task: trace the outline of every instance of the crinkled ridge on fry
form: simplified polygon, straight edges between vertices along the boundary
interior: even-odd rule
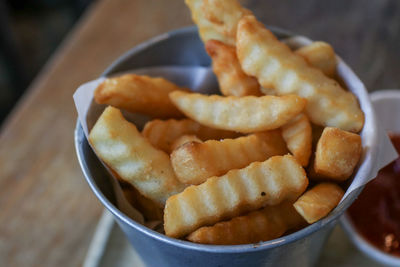
[[[228,221],[219,222],[212,226],[201,227],[187,236],[188,240],[196,243],[220,245],[233,245],[254,243],[271,240],[280,237],[287,231],[304,225],[305,221],[293,207],[293,202],[287,201],[274,206],[267,206],[263,209],[251,212],[243,216],[236,217]]]
[[[260,96],[262,97],[248,96],[241,97],[231,96],[226,97],[215,95],[204,95],[196,93],[189,93],[180,91],[176,91],[169,94],[172,101],[185,115],[202,124],[214,128],[241,132],[246,133],[276,129],[283,125],[302,111],[306,104],[306,100],[296,95],[279,96]]]
[[[150,199],[163,206],[168,197],[182,191],[185,187],[176,177],[173,170],[168,156],[165,152],[156,149],[150,144],[146,138],[142,137],[136,128],[135,125],[125,120],[120,110],[112,107],[107,107],[99,118],[89,134],[89,140],[97,155],[124,180],[132,184],[141,194]]]
[[[212,177],[202,184],[195,186],[190,186],[180,193],[170,197],[167,201],[164,211],[164,227],[165,231],[168,236],[178,238],[186,235],[203,226],[212,225],[219,221],[229,219],[249,211],[255,210],[267,205],[275,205],[286,200],[294,200],[307,188],[308,182],[305,171],[291,155],[284,156],[275,156],[263,162],[255,162],[243,169],[230,171],[225,175],[218,177]]]
[[[176,90],[188,90],[188,89],[180,87],[163,78],[157,77],[151,77],[143,75],[130,74],[127,74],[116,77],[108,78],[97,87],[94,93],[95,101],[100,104],[106,104],[135,113],[136,112],[155,117],[164,118],[178,118],[182,117],[182,113],[172,104],[168,97],[169,93]]]
[[[210,177],[223,175],[230,170],[243,168],[255,161],[264,161],[272,156],[287,154],[286,146],[281,145],[273,139],[268,140],[268,133],[265,134],[254,134],[234,139],[224,139],[220,141],[214,140],[210,140],[203,143],[193,142],[189,142],[173,151],[171,155],[171,162],[177,177],[182,183],[191,184],[201,184]],[[283,143],[283,138],[280,137]]]
[[[312,122],[320,125],[337,127],[348,131],[357,132],[362,129],[364,122],[364,115],[358,104],[356,97],[350,92],[345,91],[337,82],[327,77],[319,70],[308,65],[305,59],[291,51],[287,46],[281,42],[253,16],[243,16],[239,23],[237,35],[237,54],[243,70],[249,75],[257,77],[262,87],[267,88],[273,88],[278,95],[296,94],[307,99],[306,113]]]

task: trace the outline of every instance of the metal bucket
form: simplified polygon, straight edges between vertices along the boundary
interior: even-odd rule
[[[228,246],[203,245],[181,240],[173,239],[152,230],[134,221],[118,210],[109,175],[100,162],[90,147],[78,121],[75,132],[75,142],[78,158],[85,177],[96,196],[111,213],[133,246],[147,266],[313,266],[318,259],[323,245],[340,216],[351,204],[362,190],[362,187],[354,191],[333,211],[325,218],[301,230],[274,240],[255,244]],[[139,68],[166,65],[193,66],[210,66],[210,60],[199,37],[195,27],[188,27],[161,35],[132,49],[117,60],[102,74],[106,76]],[[376,129],[375,117],[365,89],[362,85],[360,102],[366,116],[366,121]],[[371,156],[363,159],[371,161],[377,156],[377,134],[374,130],[366,132],[366,136],[371,139],[373,145],[367,149]],[[280,38],[290,37],[290,33],[271,27],[269,28]],[[373,161],[368,163],[372,169]]]

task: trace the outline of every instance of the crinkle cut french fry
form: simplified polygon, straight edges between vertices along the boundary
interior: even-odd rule
[[[310,122],[305,114],[301,113],[286,124],[282,128],[282,135],[286,143],[289,150],[294,156],[302,166],[307,166],[309,161],[310,156],[312,151],[312,130]]]
[[[185,144],[191,142],[202,143],[202,139],[201,141],[197,136],[193,135],[184,135],[178,138],[172,143],[171,148],[172,151]]]
[[[218,80],[219,86],[222,94],[227,96],[231,95],[238,96],[243,96],[252,95],[259,96],[263,95],[260,90],[259,84],[256,78],[251,77],[244,73],[236,56],[236,47],[228,45],[216,40],[208,40],[205,45],[206,50],[212,60],[212,64],[213,70]]]
[[[342,181],[348,179],[351,175],[361,156],[362,150],[362,144],[360,135],[341,130],[337,128],[330,127],[326,127],[318,141],[315,156],[312,174],[312,178],[316,178],[329,179],[337,181]]]
[[[185,187],[176,177],[172,168],[168,155],[164,152],[156,149],[150,144],[146,138],[142,137],[136,128],[135,125],[125,120],[120,110],[112,107],[107,107],[99,118],[89,134],[89,140],[97,155],[124,180],[132,184],[141,194],[150,199],[163,206],[168,197],[182,191]]]
[[[169,94],[173,103],[186,115],[201,124],[214,128],[248,133],[276,129],[283,125],[302,111],[306,104],[306,100],[298,96],[294,95],[280,96],[263,96],[259,97],[253,96],[246,96],[242,97],[230,96],[225,97],[216,95],[204,95],[196,93],[188,93],[180,91],[176,91]]]
[[[215,139],[217,140],[227,138],[234,138],[240,136],[240,134],[235,132],[216,129],[201,125],[198,123],[190,119],[174,120],[176,119],[163,120],[159,120],[158,119],[147,122],[143,129],[142,134],[149,140],[151,144],[157,148],[169,153],[172,151],[171,146],[174,141],[178,138],[184,135],[195,135],[203,141],[211,139]]]
[[[237,24],[240,18],[246,14],[252,14],[249,10],[243,8],[237,0],[185,0],[186,5],[188,6],[191,12],[193,21],[197,24],[200,36],[204,43],[211,39],[219,40],[227,44],[233,45],[235,44]]]
[[[298,213],[310,224],[315,222],[329,214],[338,204],[343,196],[345,192],[339,186],[333,183],[322,183],[317,185],[311,189],[307,191],[293,204]]]
[[[187,236],[188,240],[196,243],[220,245],[234,245],[256,243],[258,242],[271,240],[281,236],[287,231],[304,225],[305,221],[293,207],[293,202],[286,201],[274,206],[267,206],[263,209],[251,212],[243,216],[236,217],[228,221],[219,222],[212,226],[201,227]]]
[[[287,153],[286,145],[281,146],[281,142],[276,142],[273,134],[264,133],[262,134],[254,134],[234,139],[224,139],[220,141],[214,140],[210,140],[203,143],[193,142],[189,142],[173,151],[171,155],[171,162],[177,177],[182,183],[191,184],[200,184],[206,181],[209,177],[222,175],[232,169],[238,169],[243,168],[255,161],[264,161],[272,156],[283,155]],[[269,134],[272,138],[268,138]],[[282,142],[284,142],[281,136]]]
[[[106,104],[135,113],[140,113],[151,116],[160,118],[183,117],[181,112],[172,104],[168,96],[169,93],[176,90],[187,90],[186,88],[182,88],[163,78],[157,77],[151,77],[143,75],[130,74],[126,74],[121,76],[110,78],[108,78],[97,87],[94,93],[95,101],[100,104]]]
[[[303,57],[312,67],[320,69],[325,75],[331,78],[334,78],[336,74],[336,70],[337,62],[335,53],[332,47],[328,43],[317,41],[302,47],[296,50],[295,53]],[[266,95],[277,95],[273,88],[263,88],[259,89]]]
[[[317,41],[309,45],[301,47],[294,52],[301,56],[312,66],[319,69],[327,76],[334,79],[336,72],[336,68],[337,62],[335,53],[332,47],[328,43]]]
[[[202,184],[195,186],[190,186],[180,193],[170,197],[167,201],[164,211],[164,228],[167,236],[178,238],[184,236],[203,226],[212,225],[222,220],[230,219],[243,213],[258,209],[267,205],[275,205],[287,200],[294,200],[307,188],[308,182],[305,171],[291,155],[275,156],[263,162],[256,162],[251,164],[245,168],[238,170],[232,170],[220,177],[212,177]]]
[[[346,91],[335,81],[327,77],[319,70],[308,65],[304,58],[291,51],[288,46],[282,43],[253,16],[245,16],[239,21],[237,36],[237,54],[243,70],[246,74],[257,77],[262,87],[274,89],[278,95],[296,94],[307,99],[306,113],[312,122],[320,125],[337,127],[348,131],[357,132],[362,129],[364,122],[364,115],[358,104],[356,97],[350,92]]]

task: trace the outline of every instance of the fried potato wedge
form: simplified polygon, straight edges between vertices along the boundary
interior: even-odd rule
[[[262,87],[267,88],[273,88],[278,95],[296,94],[307,99],[306,113],[312,122],[319,125],[337,127],[347,131],[358,132],[362,129],[364,122],[364,115],[358,104],[356,97],[350,92],[344,90],[336,81],[325,76],[321,70],[311,67],[304,58],[291,51],[289,47],[281,42],[253,16],[244,16],[240,21],[238,27],[236,47],[237,47],[237,55],[241,64],[242,68],[246,74],[257,77]]]
[[[302,166],[307,166],[309,161],[310,156],[312,151],[312,130],[310,122],[305,114],[301,113],[294,118],[289,122],[282,127],[282,135],[286,143],[289,150],[294,156]]]
[[[226,97],[215,95],[204,95],[196,93],[189,93],[180,91],[176,91],[169,94],[172,101],[185,115],[202,124],[214,128],[248,133],[276,129],[283,125],[302,111],[306,104],[306,100],[295,95],[290,95],[278,97],[276,96],[263,96],[259,97],[251,96],[240,97],[230,96]]]
[[[222,175],[233,169],[238,169],[243,168],[255,161],[264,161],[272,156],[287,154],[286,146],[283,147],[277,143],[272,142],[268,143],[267,133],[263,135],[250,135],[233,139],[224,139],[220,141],[214,140],[210,140],[203,143],[193,142],[189,142],[173,151],[171,155],[171,162],[177,177],[182,183],[198,185],[206,181],[209,177]],[[283,138],[281,137],[283,143]]]
[[[202,143],[202,139],[201,141],[197,136],[193,135],[184,135],[178,138],[172,143],[171,148],[172,151],[183,145],[187,143],[193,142],[198,143]]]
[[[211,128],[200,124],[190,119],[185,119],[177,120],[173,119],[165,120],[160,120],[156,119],[146,123],[142,132],[143,136],[147,138],[153,146],[166,152],[169,154],[172,151],[171,146],[176,139],[184,135],[194,135],[203,141],[211,139],[220,140],[218,139],[233,138],[240,136],[241,134],[232,131],[228,131]]]
[[[315,178],[329,179],[337,181],[343,181],[349,178],[360,159],[362,151],[362,146],[361,137],[357,134],[344,131],[337,128],[330,127],[326,127],[318,141],[315,156],[312,174],[314,179]]]
[[[226,96],[243,96],[252,95],[259,96],[263,95],[260,90],[259,84],[256,78],[251,77],[244,73],[236,56],[236,47],[228,45],[216,40],[208,40],[205,45],[206,50],[212,60],[212,64],[213,70],[218,80],[219,86],[222,94]]]
[[[236,34],[238,21],[246,14],[252,14],[249,10],[243,8],[237,0],[185,0],[186,5],[188,6],[191,12],[193,21],[198,27],[200,36],[204,43],[211,39],[218,40],[231,45],[235,45]]]
[[[168,197],[182,191],[185,187],[176,177],[172,168],[169,157],[166,153],[155,148],[150,144],[148,140],[141,135],[133,124],[125,120],[120,110],[113,107],[107,107],[99,118],[89,134],[89,140],[97,155],[100,158],[124,180],[131,184],[142,194],[146,197],[154,201],[162,207]]]
[[[338,204],[343,196],[345,192],[339,186],[333,183],[322,183],[315,186],[311,189],[305,192],[293,205],[299,214],[310,224],[315,222],[329,214]]]
[[[308,182],[305,171],[291,155],[275,156],[263,162],[256,162],[251,164],[245,168],[238,170],[231,170],[225,175],[218,177],[212,177],[202,184],[190,186],[180,193],[170,197],[167,201],[164,211],[164,228],[167,236],[178,238],[184,236],[203,226],[212,225],[222,220],[226,220],[250,211],[255,210],[267,205],[275,205],[287,200],[295,200],[306,189]]]
[[[325,42],[317,41],[309,45],[300,48],[295,51],[295,53],[301,56],[312,66],[319,69],[327,76],[331,78],[334,78],[336,74],[336,69],[337,63],[336,56],[334,50],[331,45]]]
[[[121,76],[110,78],[108,78],[97,87],[94,93],[94,98],[97,103],[110,105],[134,113],[140,113],[154,117],[163,118],[178,118],[183,117],[181,112],[172,104],[168,96],[169,93],[176,90],[189,90],[185,88],[182,88],[163,78],[155,78],[142,75],[130,74],[126,74]]]
[[[294,208],[292,202],[286,201],[282,203],[274,206],[268,206],[260,210],[254,211],[242,216],[236,217],[228,221],[219,222],[212,226],[201,227],[187,236],[188,240],[196,243],[220,245],[234,245],[256,243],[271,240],[279,237],[289,230],[298,228],[306,224],[304,220]]]

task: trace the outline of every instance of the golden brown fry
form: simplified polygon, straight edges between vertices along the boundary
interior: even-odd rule
[[[133,74],[126,74],[124,75],[112,78],[108,78],[97,87],[94,93],[95,101],[100,104],[106,104],[135,113],[142,113],[147,115],[161,118],[182,117],[182,113],[172,104],[168,96],[169,93],[176,90],[187,90],[186,88],[182,88],[165,79]]]
[[[191,11],[193,21],[197,24],[200,36],[204,43],[211,39],[218,40],[231,45],[235,45],[237,25],[240,18],[246,14],[251,14],[251,12],[241,6],[237,0],[185,0],[185,2]]]
[[[329,212],[337,206],[344,194],[344,191],[337,185],[333,183],[322,183],[317,185],[303,194],[293,205],[299,214],[310,224],[315,222],[329,214]]]
[[[220,89],[223,95],[244,96],[251,95],[260,96],[262,95],[259,84],[256,78],[246,75],[241,68],[241,67],[236,55],[236,47],[228,45],[216,40],[210,40],[205,43],[206,50],[212,60],[212,64],[213,70],[218,80]]]
[[[172,152],[171,157],[171,162],[177,177],[182,183],[191,184],[200,184],[206,181],[209,177],[222,175],[232,169],[238,169],[243,168],[253,162],[258,161],[264,161],[272,156],[283,155],[287,153],[286,147],[282,147],[279,143],[271,142],[273,139],[268,142],[267,133],[262,135],[251,135],[234,139],[225,139],[220,141],[210,140],[203,143],[193,142],[187,143]]]
[[[286,45],[282,43],[253,16],[244,16],[240,21],[238,26],[237,41],[237,54],[243,70],[246,74],[257,77],[262,87],[274,89],[278,95],[296,94],[307,99],[306,113],[313,123],[326,126],[334,126],[349,131],[357,132],[362,129],[364,121],[364,115],[358,104],[356,97],[350,92],[345,91],[337,82],[327,77],[319,70],[309,66],[307,62],[300,56],[292,52]]]
[[[305,171],[290,154],[285,156],[275,156],[261,163],[256,162],[243,169],[230,171],[224,176],[210,178],[202,184],[196,186],[192,185],[185,189],[183,192],[170,197],[167,201],[164,211],[164,225],[165,231],[168,236],[178,238],[186,235],[203,226],[212,225],[219,221],[232,218],[249,211],[255,210],[267,205],[275,205],[287,200],[295,200],[306,189],[308,182]]]
[[[306,100],[300,97],[293,95],[283,96],[279,97],[275,96],[266,96],[258,97],[252,96],[238,97],[232,96],[226,97],[215,95],[210,96],[194,93],[189,93],[180,91],[176,91],[169,94],[172,101],[181,111],[194,120],[204,125],[214,128],[248,133],[276,129],[283,125],[302,111],[306,104]]]
[[[362,151],[361,137],[357,134],[344,131],[337,128],[330,127],[326,127],[323,132],[317,144],[313,169],[313,178],[326,178],[338,181],[342,181],[347,179],[350,177],[360,158]]]
[[[90,133],[89,140],[97,155],[124,180],[130,183],[142,194],[146,197],[154,201],[161,206],[163,206],[167,198],[172,195],[180,192],[186,187],[178,181],[175,175],[170,162],[169,157],[165,152],[155,149],[146,138],[142,137],[133,124],[125,120],[121,113],[118,109],[111,107],[107,107],[97,121]]]
[[[193,142],[198,143],[202,143],[202,139],[201,141],[197,136],[193,135],[184,135],[178,138],[172,143],[171,148],[172,151],[183,145],[187,143]]]
[[[300,48],[295,51],[295,53],[301,56],[312,66],[319,69],[327,76],[334,79],[336,72],[336,68],[337,62],[335,53],[332,47],[328,43],[317,41],[309,45]]]
[[[294,208],[292,202],[286,201],[282,203],[274,206],[268,206],[260,210],[252,212],[244,216],[236,217],[229,221],[220,222],[208,227],[202,227],[190,234],[187,238],[190,241],[203,244],[226,245],[233,245],[254,243],[271,240],[282,236],[285,232],[294,228],[297,228],[305,224],[304,220]]]
[[[310,122],[305,114],[301,113],[290,121],[290,122],[282,126],[282,135],[286,143],[289,150],[294,156],[302,166],[307,166],[308,164],[312,149],[312,130]]]
[[[158,119],[147,122],[143,129],[142,133],[150,142],[153,146],[166,152],[169,153],[172,151],[171,146],[174,141],[178,138],[184,135],[195,135],[203,141],[211,139],[217,140],[227,138],[234,138],[240,136],[240,134],[235,132],[216,129],[211,128],[202,125],[190,119],[174,120],[175,119],[165,120],[159,120]]]
[[[129,187],[124,186],[122,189],[125,197],[131,205],[135,207],[140,213],[142,213],[146,220],[160,220],[160,222],[163,218],[163,209],[157,204],[153,201],[140,194],[141,193],[132,186],[130,184]]]
[[[311,66],[320,69],[327,77],[334,78],[336,74],[336,68],[337,62],[335,53],[333,49],[328,43],[318,41],[308,45],[300,48],[295,51],[295,53],[303,57]],[[261,87],[260,90],[263,94],[268,95],[277,95],[276,91],[272,88],[267,88]]]

